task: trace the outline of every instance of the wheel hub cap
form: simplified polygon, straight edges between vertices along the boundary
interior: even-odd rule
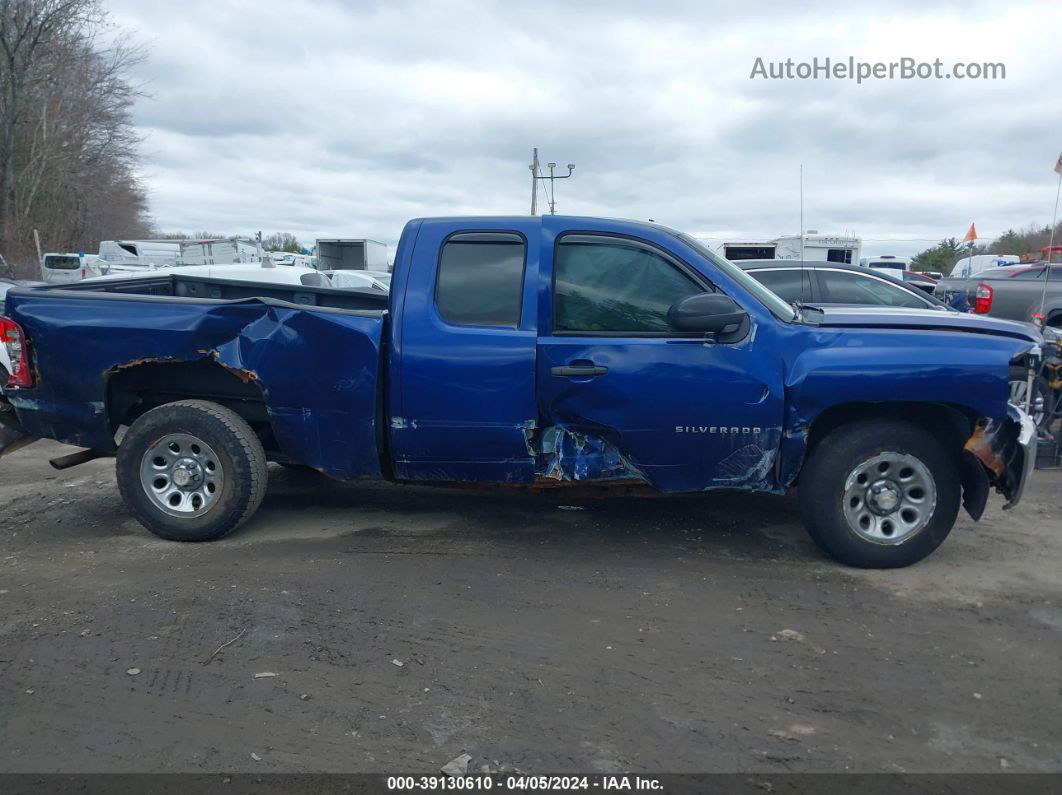
[[[930,521],[934,512],[937,494],[935,482],[927,467],[916,456],[894,452],[884,452],[860,463],[851,470],[845,481],[843,509],[846,521],[853,532],[863,539],[877,544],[894,545],[904,542],[920,532]]]
[[[867,494],[867,503],[870,508],[881,515],[887,515],[896,511],[902,501],[903,496],[899,486],[891,481],[880,480],[872,484]]]
[[[184,518],[194,518],[207,512],[216,502],[224,482],[224,476],[219,459],[211,447],[194,435],[180,433],[166,435],[150,446],[143,456],[140,471],[142,489],[154,505],[166,513]]]

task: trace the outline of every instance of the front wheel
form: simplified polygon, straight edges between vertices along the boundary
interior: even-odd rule
[[[129,429],[118,450],[116,464],[118,485],[124,500],[139,521],[153,533],[168,540],[185,541],[210,541],[218,539],[235,529],[254,513],[264,497],[268,475],[266,457],[259,439],[243,419],[225,407],[205,401],[187,400],[164,405],[145,413]]]
[[[844,564],[865,568],[892,568],[910,565],[928,556],[945,540],[956,520],[962,493],[957,457],[921,427],[903,421],[882,419],[852,423],[835,428],[811,452],[800,476],[799,496],[804,523],[811,537],[830,555]]]

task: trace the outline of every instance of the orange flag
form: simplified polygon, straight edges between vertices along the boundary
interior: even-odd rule
[[[971,243],[975,242],[977,238],[977,234],[975,224],[972,222],[970,227],[962,241],[964,243]]]

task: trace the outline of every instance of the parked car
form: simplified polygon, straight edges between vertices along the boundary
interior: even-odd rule
[[[120,271],[85,280],[91,282],[137,279],[143,277],[147,273],[153,273],[195,277],[199,279],[216,279],[267,284],[299,285],[323,288],[331,288],[331,284],[327,277],[314,269],[291,266],[266,266],[262,264],[250,263],[246,264],[204,265],[179,266],[145,270],[138,268],[132,271]]]
[[[92,280],[61,288],[12,289],[0,324],[14,367],[6,397],[22,437],[53,438],[85,449],[52,462],[61,467],[115,454],[118,485],[129,510],[153,533],[172,540],[205,541],[221,538],[254,514],[265,494],[267,460],[303,464],[340,479],[576,486],[588,483],[639,484],[666,493],[735,489],[779,494],[798,483],[802,516],[811,535],[831,556],[855,566],[894,567],[919,561],[944,542],[962,505],[977,520],[994,485],[1011,506],[1018,504],[1034,463],[1035,428],[1029,416],[1008,402],[1008,367],[1037,351],[1041,338],[1019,324],[936,309],[791,305],[689,236],[656,225],[627,221],[548,216],[417,219],[406,224],[398,246],[390,294],[230,281],[162,270],[140,279]]]
[[[830,304],[903,307],[914,309],[947,309],[946,305],[919,287],[917,282],[906,282],[862,266],[853,266],[836,263],[786,260],[742,260],[735,264],[787,302],[799,301],[810,304]]]
[[[57,284],[69,283],[79,281],[88,275],[87,268],[81,257],[78,253],[45,253],[41,260],[42,277],[45,282]]]
[[[931,295],[934,293],[936,285],[936,279],[929,277],[924,274],[907,270],[902,271],[902,280],[906,283],[923,291]]]
[[[860,267],[867,268],[875,272],[891,275],[900,278],[901,274],[909,267],[911,261],[909,258],[899,257],[892,255],[882,255],[875,257],[862,257],[859,262]]]
[[[1046,326],[1062,327],[1062,263],[1049,265],[1038,263],[995,268],[968,278],[949,277],[936,282],[935,297],[950,302],[956,294],[964,294],[974,313],[1027,322],[1035,320]]]
[[[390,288],[391,274],[387,272],[358,270],[329,270],[320,272],[328,277],[334,287],[338,289],[363,288],[372,289],[387,293]]]

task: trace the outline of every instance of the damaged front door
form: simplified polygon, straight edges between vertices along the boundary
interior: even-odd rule
[[[781,364],[766,334],[758,341],[755,322],[740,342],[711,342],[704,334],[676,333],[667,321],[668,308],[686,296],[714,289],[701,274],[665,251],[643,242],[601,235],[571,234],[560,237],[554,250],[552,329],[538,338],[538,408],[545,421],[537,439],[539,475],[564,480],[641,478],[662,491],[685,491],[712,488],[774,488],[773,468],[782,422]]]

